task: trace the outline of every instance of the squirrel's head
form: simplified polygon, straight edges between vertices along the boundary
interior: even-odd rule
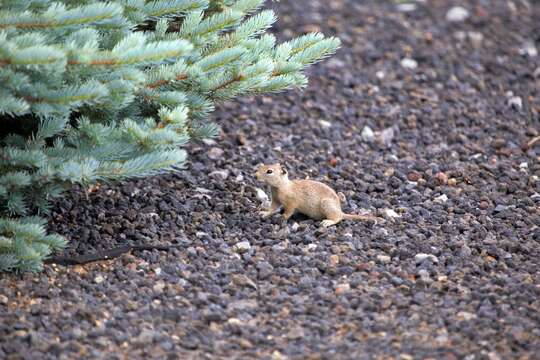
[[[265,164],[260,165],[256,173],[257,180],[267,183],[268,185],[277,187],[284,182],[288,180],[288,174],[286,169],[278,163],[270,165],[263,165]]]

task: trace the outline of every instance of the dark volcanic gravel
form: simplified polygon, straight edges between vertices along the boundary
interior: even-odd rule
[[[282,39],[317,29],[340,37],[345,44],[336,56],[312,68],[310,86],[304,91],[247,99],[223,105],[214,116],[224,127],[220,139],[191,145],[188,168],[176,174],[93,188],[87,194],[77,189],[56,203],[50,228],[72,239],[66,254],[70,256],[132,243],[182,244],[181,250],[132,252],[114,260],[69,267],[46,265],[44,273],[0,276],[0,358],[17,359],[131,358],[400,359],[537,359],[540,348],[540,144],[527,149],[523,145],[539,134],[540,92],[540,35],[540,2],[531,0],[417,1],[412,11],[388,1],[331,0],[283,0],[269,5],[276,8],[280,19],[274,30]],[[349,221],[324,231],[318,223],[298,215],[285,224],[278,216],[262,221],[257,214],[259,203],[253,173],[258,162],[287,161],[293,177],[312,177],[326,182],[347,195],[347,212],[368,210],[388,219],[379,225]],[[447,21],[447,11],[454,5],[464,5],[470,16],[462,22]]]

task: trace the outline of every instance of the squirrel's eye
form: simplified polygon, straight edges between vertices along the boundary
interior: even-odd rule
[[[272,174],[273,172],[273,170],[267,170],[266,174],[267,173],[268,174]]]

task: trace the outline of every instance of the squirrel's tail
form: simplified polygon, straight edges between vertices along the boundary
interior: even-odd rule
[[[379,219],[377,217],[370,215],[366,215],[348,214],[343,214],[343,219],[348,220],[354,220],[371,221],[377,224]]]

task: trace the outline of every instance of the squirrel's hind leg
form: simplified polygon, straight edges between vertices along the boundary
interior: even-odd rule
[[[321,224],[323,227],[327,227],[337,224],[339,221],[327,219],[326,219],[322,221]]]
[[[336,201],[333,199],[329,199],[327,200],[323,200],[321,204],[322,215],[324,216],[324,220],[320,223],[324,227],[328,227],[336,224],[340,222],[343,218],[343,214],[341,210],[340,204],[336,204]]]

